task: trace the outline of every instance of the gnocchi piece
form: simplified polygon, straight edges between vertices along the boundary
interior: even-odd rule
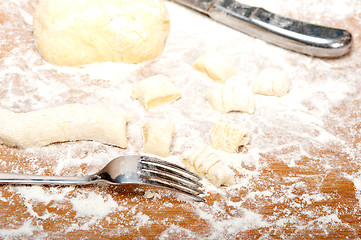
[[[289,89],[289,80],[285,74],[280,70],[276,68],[269,67],[264,69],[257,75],[257,76],[254,82],[253,89],[253,90],[255,94],[260,94],[270,96],[276,96],[280,97],[285,95],[288,93]]]
[[[174,132],[174,123],[168,120],[157,119],[153,119],[145,124],[142,128],[142,132],[144,144],[144,151],[148,153],[157,155],[165,157],[169,155],[172,139]]]
[[[213,148],[231,153],[237,152],[238,148],[245,145],[249,142],[250,138],[246,130],[230,122],[221,121],[216,123],[214,127],[212,128],[210,133],[211,145]]]
[[[129,118],[118,112],[79,104],[68,104],[62,106],[24,113],[16,113],[1,109],[0,112],[0,142],[10,146],[14,146],[22,148],[42,146],[57,142],[62,142],[80,140],[91,140],[107,144],[126,148],[127,144],[126,129],[126,124]]]
[[[211,78],[217,82],[223,83],[227,81],[228,79],[237,74],[237,73],[231,61],[221,54],[214,51],[209,51],[207,52],[206,52],[197,59],[194,64],[194,68],[197,70],[206,74]]]
[[[205,177],[212,183],[217,186],[226,185],[231,185],[235,184],[235,174],[228,166],[224,165],[222,160],[219,156],[214,153],[210,147],[203,146],[198,148],[187,150],[183,155],[183,160],[187,168]]]
[[[255,109],[255,101],[253,92],[244,89],[239,87],[225,86],[208,91],[206,95],[206,99],[215,110],[221,113],[225,113],[233,111],[239,111],[244,112],[249,114],[253,114]]]
[[[167,77],[163,75],[156,75],[145,79],[136,84],[136,85],[132,92],[132,97],[139,100],[144,106],[147,110],[161,105],[167,103],[172,102],[179,98],[181,95],[171,80]]]

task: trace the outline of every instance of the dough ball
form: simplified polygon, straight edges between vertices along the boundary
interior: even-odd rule
[[[169,19],[167,10],[163,0],[40,0],[34,18],[34,31],[36,43],[40,53],[48,62],[58,65],[76,66],[98,62],[112,61],[113,62],[136,63],[155,58],[159,55],[163,48],[168,35],[169,27]]]
[[[269,67],[264,69],[257,75],[257,76],[253,86],[253,90],[255,94],[260,94],[270,96],[276,96],[280,97],[285,95],[288,93],[289,89],[289,80],[285,74],[280,70],[276,68]]]

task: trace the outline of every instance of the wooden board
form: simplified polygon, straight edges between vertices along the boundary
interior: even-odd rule
[[[306,1],[299,3],[292,1],[258,1],[254,3],[287,16],[330,26],[348,29],[353,35],[354,42],[351,54],[338,59],[317,59],[284,50],[255,39],[216,23],[204,16],[167,1],[172,23],[172,29],[164,52],[157,59],[137,65],[103,64],[76,69],[53,66],[45,62],[36,51],[31,20],[37,1],[14,1],[4,0],[0,4],[0,107],[16,112],[23,112],[75,102],[124,111],[134,116],[128,128],[129,148],[123,149],[86,141],[55,144],[39,148],[21,149],[0,145],[0,170],[6,172],[52,175],[85,175],[95,171],[112,158],[123,154],[142,153],[142,141],[139,128],[149,118],[169,118],[177,123],[170,161],[179,161],[184,150],[201,143],[209,144],[208,131],[219,118],[243,123],[250,129],[251,141],[243,151],[231,157],[237,162],[229,161],[237,175],[235,186],[216,188],[204,179],[206,204],[179,200],[173,193],[151,189],[134,188],[128,189],[112,186],[61,187],[0,186],[0,238],[9,239],[74,239],[110,239],[114,238],[135,239],[254,239],[262,237],[266,239],[349,239],[361,238],[361,185],[360,156],[361,125],[360,43],[361,5],[358,0]],[[281,68],[291,79],[291,91],[283,98],[256,96],[256,112],[252,115],[240,113],[220,114],[213,111],[204,98],[204,90],[220,86],[192,68],[192,63],[203,51],[213,48],[229,56],[240,73],[232,83],[250,84],[254,76],[264,67],[272,66]],[[140,104],[129,97],[129,92],[136,81],[158,73],[167,74],[182,91],[182,100],[153,111],[145,111]],[[143,197],[145,192],[156,193],[154,198]]]

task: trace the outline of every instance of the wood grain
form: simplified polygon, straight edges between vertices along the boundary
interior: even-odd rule
[[[157,239],[257,239],[261,237],[268,239],[361,239],[361,179],[360,175],[361,109],[361,84],[355,84],[356,89],[329,110],[329,114],[322,119],[325,128],[337,138],[342,139],[343,143],[333,143],[321,144],[311,139],[304,139],[291,132],[276,132],[281,128],[263,129],[266,141],[279,141],[280,148],[261,152],[258,167],[244,163],[241,167],[251,172],[257,172],[247,183],[236,188],[222,187],[219,192],[210,190],[205,195],[206,203],[182,202],[171,192],[149,189],[159,193],[163,197],[146,199],[143,195],[146,189],[133,188],[129,189],[113,186],[61,187],[44,186],[33,190],[42,195],[42,200],[31,194],[32,187],[0,186],[0,238],[29,239],[39,238],[48,239]],[[0,145],[0,171],[23,173],[54,174],[58,162],[57,153],[51,153],[52,149],[57,150],[59,155],[70,153],[60,151],[73,147],[77,150],[72,157],[86,158],[91,152],[124,151],[87,142],[53,144],[44,152],[40,150],[26,150]],[[16,3],[7,0],[0,2],[0,67],[15,51],[36,51],[33,41],[32,32],[23,20],[21,13],[18,9],[32,14],[38,1],[27,1]],[[353,33],[354,41],[352,53],[340,59],[324,59],[321,64],[328,64],[333,71],[338,71],[338,76],[348,82],[353,74],[359,74],[361,55],[359,48],[361,40],[360,29],[360,15],[343,19],[332,20],[325,18],[325,23],[329,23],[334,27],[345,27]],[[74,201],[89,203],[85,200],[99,198],[115,207],[104,216],[81,214],[81,210],[76,210]],[[64,175],[81,175],[91,173],[98,168],[91,163],[83,163],[78,166],[65,168],[60,174]],[[72,97],[65,99],[69,102],[92,97],[74,88],[71,92]],[[69,76],[50,70],[44,73],[60,82],[69,81]],[[284,157],[300,152],[306,145],[308,154],[287,163]],[[139,70],[139,74],[149,74],[157,71],[157,65],[149,63]],[[0,79],[0,95],[4,100],[8,93],[9,86],[5,80]],[[105,80],[100,79],[94,82],[87,81],[87,76],[79,76],[86,86],[108,84]],[[25,77],[15,73],[11,78],[12,83],[20,85]],[[311,69],[312,73],[307,73],[314,80],[325,78],[315,69]],[[30,65],[19,58],[18,66],[31,73]],[[304,99],[304,106],[308,107],[308,111],[314,111],[313,99]],[[320,134],[318,129],[309,129],[308,134],[316,138]],[[293,56],[288,58],[296,67],[299,59],[304,56]],[[28,98],[24,102],[12,105],[12,109],[31,103]],[[5,108],[8,102],[0,100],[0,105]],[[98,206],[90,206],[96,214]],[[287,145],[288,142],[298,142],[298,145]],[[79,144],[85,148],[84,152],[79,151]],[[45,201],[46,196],[53,196],[49,202]],[[239,181],[243,179],[241,173],[237,173]],[[300,15],[290,11],[289,16]],[[17,95],[25,94],[18,89]]]

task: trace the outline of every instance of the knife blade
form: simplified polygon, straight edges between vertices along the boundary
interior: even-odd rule
[[[350,52],[352,44],[352,36],[350,32],[344,29],[332,28],[309,23],[281,16],[268,11],[262,8],[245,5],[235,0],[173,0],[173,1],[185,6],[189,7],[202,13],[207,15],[214,20],[247,34],[283,48],[304,54],[317,57],[333,58],[342,56]]]

